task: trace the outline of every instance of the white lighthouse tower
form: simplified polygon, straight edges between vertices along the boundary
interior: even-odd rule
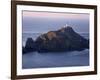
[[[67,24],[63,27],[65,28],[69,25]]]
[[[69,24],[66,24],[66,28],[68,25]]]

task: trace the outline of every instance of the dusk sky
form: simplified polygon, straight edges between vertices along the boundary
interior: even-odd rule
[[[47,12],[41,12],[27,11],[23,11],[22,13],[23,21],[22,19],[23,23],[22,22],[23,26],[23,33],[26,32],[34,32],[32,33],[37,32],[46,32],[50,30],[54,30],[58,29],[62,27],[66,24],[67,24],[75,29],[76,31],[81,32],[89,32],[89,14],[85,14],[73,13],[63,13]]]
[[[27,11],[23,11],[23,17],[31,17],[35,18],[33,17],[42,18],[56,18],[54,19],[59,18],[64,18],[67,17],[65,18],[76,19],[88,19],[88,14],[81,14],[75,13],[77,14],[73,13],[60,13],[46,12],[39,12]]]

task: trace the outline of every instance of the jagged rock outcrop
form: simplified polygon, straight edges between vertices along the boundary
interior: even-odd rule
[[[33,39],[28,39],[26,43],[26,45],[24,49],[27,51],[25,52],[36,51],[37,51],[41,53],[44,52],[58,52],[67,51],[82,50],[88,48],[89,48],[89,41],[84,38],[77,33],[71,28],[73,27],[68,26],[66,27],[64,27],[56,31],[50,31],[47,33],[41,35],[34,41],[31,40]]]
[[[28,38],[26,42],[26,43],[25,47],[21,48],[23,49],[23,53],[32,52],[32,51],[36,51],[36,46],[34,40],[32,38]]]

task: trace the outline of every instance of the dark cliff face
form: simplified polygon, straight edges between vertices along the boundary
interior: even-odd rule
[[[84,38],[77,33],[69,26],[67,27],[65,27],[60,29],[56,31],[49,31],[49,32],[39,36],[36,40],[36,41],[33,42],[29,41],[28,42],[30,43],[25,42],[27,43],[25,47],[32,46],[33,50],[33,52],[35,47],[35,51],[42,52],[56,52],[69,51],[78,50],[82,50],[86,48],[89,48],[89,41]],[[32,43],[34,44],[31,44]],[[27,45],[28,44],[30,45]]]
[[[26,43],[25,47],[21,48],[23,49],[23,53],[32,52],[32,51],[36,51],[36,47],[35,43],[32,38],[28,38],[26,42]]]

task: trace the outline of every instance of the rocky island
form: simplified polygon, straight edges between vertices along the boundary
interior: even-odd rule
[[[78,51],[83,50],[87,48],[89,48],[89,40],[86,39],[77,33],[71,28],[73,27],[68,26],[66,27],[64,27],[58,30],[54,31],[50,31],[39,36],[38,36],[36,40],[34,40],[31,38],[29,38],[27,39],[25,47],[23,47],[23,54],[25,53],[32,52],[36,51],[40,53],[47,52],[60,52],[69,51],[73,51],[77,50]]]

